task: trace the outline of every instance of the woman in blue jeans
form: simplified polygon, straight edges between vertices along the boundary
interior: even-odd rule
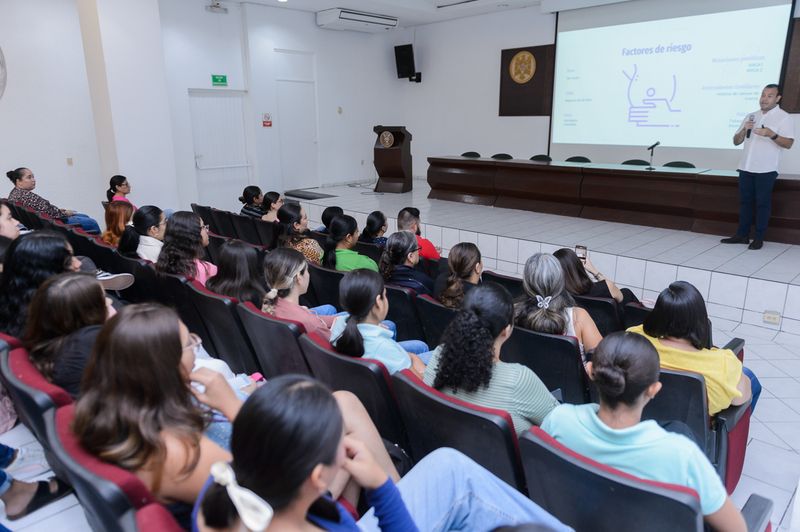
[[[0,500],[4,502],[6,517],[10,520],[17,520],[71,493],[72,489],[58,479],[53,477],[45,481],[33,482],[24,482],[13,478],[12,474],[31,470],[32,465],[34,469],[38,466],[46,466],[41,452],[30,448],[15,449],[0,443]],[[9,530],[0,525],[0,531]]]
[[[234,423],[231,445],[233,460],[231,464],[219,462],[212,465],[212,475],[197,500],[194,511],[193,530],[229,529],[242,525],[249,530],[296,530],[308,528],[309,522],[324,530],[337,531],[378,530],[386,532],[402,531],[489,530],[502,526],[530,523],[542,530],[570,530],[536,504],[465,456],[451,449],[439,449],[422,460],[396,485],[376,462],[362,442],[342,434],[342,415],[329,390],[310,377],[289,375],[277,378],[255,392],[242,407]],[[371,508],[357,523],[347,510],[327,495],[330,483],[342,469],[366,491]]]

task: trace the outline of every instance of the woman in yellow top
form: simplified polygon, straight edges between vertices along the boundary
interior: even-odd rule
[[[709,323],[705,304],[699,291],[687,281],[676,281],[660,293],[654,308],[641,325],[629,328],[630,332],[641,334],[651,341],[659,353],[661,367],[666,369],[692,372],[702,374],[705,379],[708,398],[709,414],[713,415],[730,406],[743,404],[752,397],[751,408],[754,409],[761,390],[761,385],[752,371],[744,367],[731,350],[715,348],[709,345]]]

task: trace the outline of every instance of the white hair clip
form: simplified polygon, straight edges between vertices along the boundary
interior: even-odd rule
[[[548,296],[544,298],[543,299],[540,295],[536,295],[537,303],[537,308],[548,309],[549,305],[552,299],[552,296]]]
[[[273,288],[267,292],[265,296],[267,299],[272,300],[276,298],[278,294],[278,290],[274,288]]]
[[[274,513],[272,508],[266,501],[250,490],[239,485],[236,480],[234,472],[229,464],[225,462],[215,462],[210,469],[215,482],[225,487],[229,497],[237,511],[242,522],[250,531],[261,532],[269,526]]]

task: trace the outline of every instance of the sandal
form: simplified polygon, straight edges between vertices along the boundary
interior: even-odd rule
[[[41,481],[37,482],[37,488],[34,496],[23,511],[15,515],[7,515],[6,517],[12,521],[20,519],[35,511],[72,493],[72,488],[68,485],[56,477],[53,477],[45,481]],[[54,479],[56,483],[56,491],[52,492],[50,488],[50,484]]]

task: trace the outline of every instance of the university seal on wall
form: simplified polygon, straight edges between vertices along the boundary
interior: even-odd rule
[[[3,53],[0,47],[0,99],[3,95],[6,87],[7,78],[7,74],[6,65]]]
[[[385,131],[379,136],[381,145],[385,148],[389,148],[393,146],[394,142],[394,137],[392,133],[388,131]]]
[[[509,64],[509,74],[513,81],[519,84],[525,84],[533,78],[536,70],[536,61],[532,53],[528,51],[521,51],[513,56]]]

